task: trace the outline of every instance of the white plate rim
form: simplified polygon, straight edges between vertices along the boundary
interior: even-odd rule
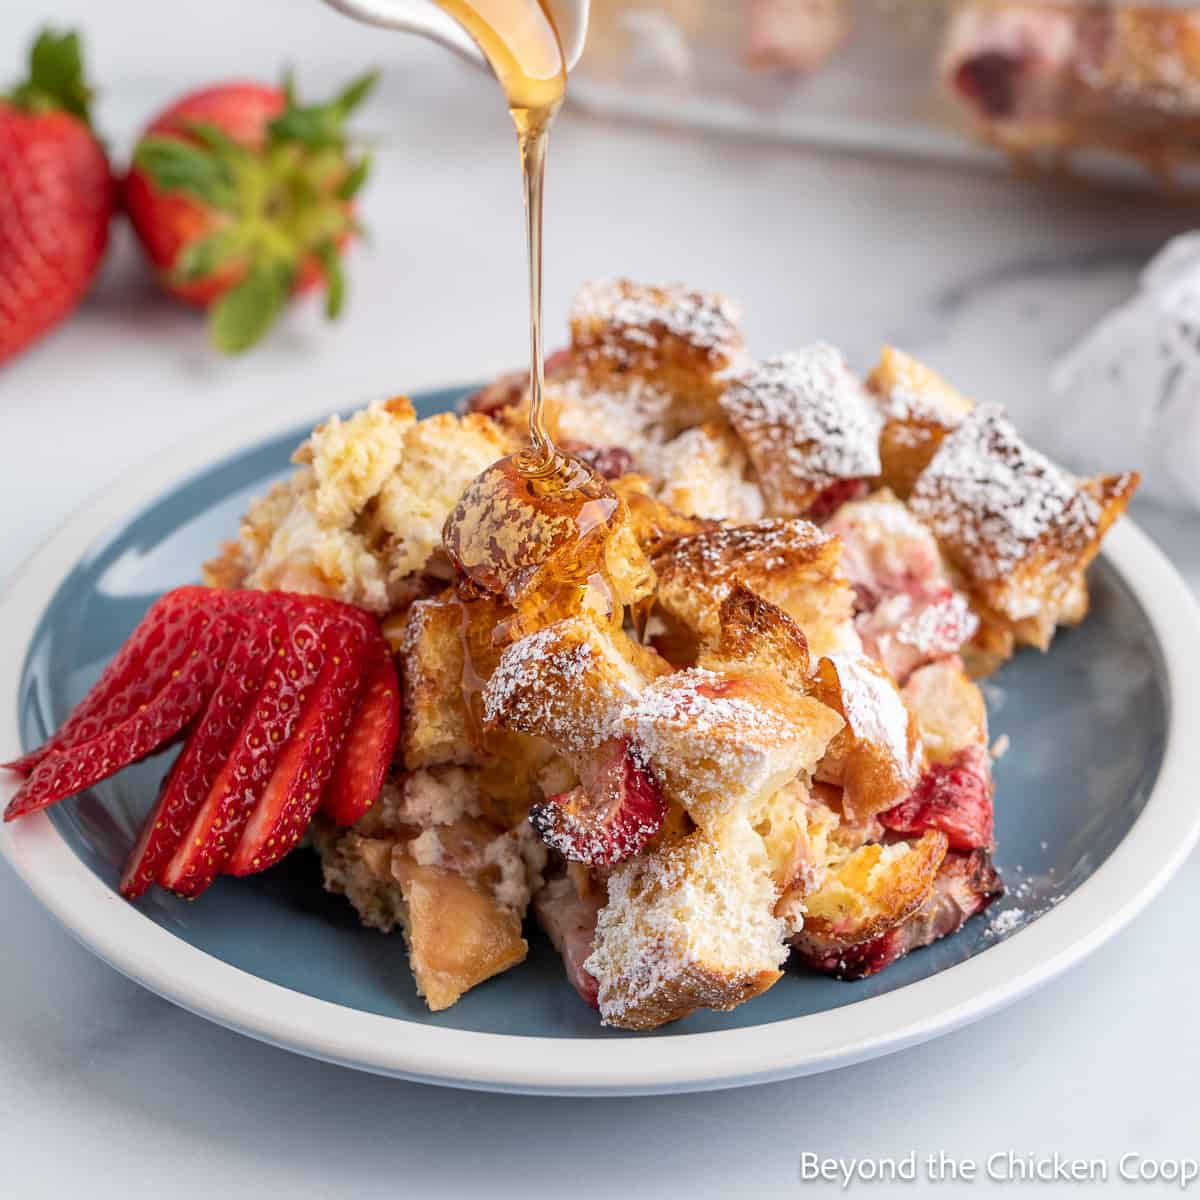
[[[1200,811],[1189,790],[1200,773],[1200,740],[1184,733],[1200,727],[1200,680],[1182,665],[1200,661],[1200,610],[1189,588],[1152,541],[1126,518],[1108,537],[1103,554],[1138,599],[1161,646],[1168,694],[1168,732],[1159,776],[1140,816],[1108,859],[1069,897],[1019,933],[960,964],[900,989],[828,1011],[747,1028],[657,1037],[556,1038],[507,1035],[440,1028],[352,1009],[300,993],[242,971],[177,938],[106,887],[73,852],[44,813],[0,827],[0,851],[47,910],[80,942],[120,972],[184,1008],[244,1034],[306,1055],[383,1075],[481,1090],[588,1096],[670,1093],[752,1084],[824,1071],[915,1045],[999,1010],[1067,970],[1118,932],[1160,892],[1200,839]],[[0,599],[0,678],[12,682],[0,690],[0,762],[19,751],[17,687],[25,655],[43,611],[65,575],[112,526],[199,470],[330,412],[327,399],[320,407],[277,403],[154,457],[84,506],[27,561]],[[17,783],[7,772],[0,779],[0,807],[7,802]],[[413,393],[453,385],[436,379]]]

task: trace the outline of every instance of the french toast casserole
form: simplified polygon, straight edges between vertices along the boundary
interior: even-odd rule
[[[463,412],[419,419],[402,399],[320,426],[297,453],[298,471],[250,508],[237,539],[205,571],[213,587],[284,588],[327,595],[377,612],[398,659],[403,711],[399,753],[378,802],[350,829],[319,819],[312,828],[328,889],[344,894],[368,926],[404,932],[418,989],[435,1010],[526,957],[523,920],[530,912],[561,954],[568,980],[608,1025],[644,1031],[706,1007],[725,1011],[772,987],[787,963],[853,980],[956,930],[1003,891],[991,860],[993,787],[985,699],[974,681],[1026,646],[1046,650],[1058,624],[1080,622],[1089,604],[1084,572],[1138,482],[1133,475],[1079,481],[1026,445],[998,407],[975,404],[914,359],[889,347],[864,382],[831,345],[816,344],[760,362],[745,353],[736,306],[717,294],[623,281],[585,286],[571,311],[571,346],[549,361],[547,421],[559,445],[600,469],[618,506],[590,580],[555,590],[524,583],[499,594],[462,595],[439,535],[470,481],[523,440],[528,399],[524,376],[504,377],[471,397]]]
[[[184,740],[134,846],[119,890],[131,900],[156,885],[193,898],[221,877],[268,869],[306,838],[320,856],[326,889],[344,896],[367,927],[402,934],[418,991],[435,1011],[527,957],[526,922],[536,922],[560,953],[568,981],[608,1026],[646,1031],[704,1008],[727,1011],[773,986],[787,966],[857,980],[956,930],[1003,892],[993,861],[993,783],[987,711],[977,680],[1025,646],[1046,651],[1058,625],[1081,622],[1089,606],[1085,571],[1138,483],[1134,474],[1079,480],[1024,443],[1000,407],[970,401],[917,360],[889,347],[864,380],[826,343],[757,361],[744,349],[737,308],[721,295],[621,281],[585,286],[573,304],[570,346],[547,360],[546,425],[582,485],[568,494],[507,471],[525,440],[529,403],[524,377],[501,377],[454,411],[421,418],[399,397],[320,424],[294,454],[295,472],[249,506],[238,535],[204,569],[205,587],[180,587],[158,599],[72,715],[45,744],[7,766],[26,777],[4,813],[9,821],[66,798],[179,737]]]

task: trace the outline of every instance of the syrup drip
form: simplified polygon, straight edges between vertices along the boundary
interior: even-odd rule
[[[442,8],[461,23],[480,46],[505,92],[518,137],[524,185],[530,304],[530,388],[529,443],[522,451],[489,467],[467,488],[445,526],[442,540],[457,570],[459,596],[466,600],[486,596],[497,597],[517,611],[515,617],[496,630],[496,637],[517,636],[585,604],[612,613],[616,607],[606,580],[606,543],[621,514],[621,501],[594,468],[556,448],[546,424],[542,322],[542,247],[544,174],[549,130],[566,94],[566,66],[557,31],[543,0],[438,0]]]
[[[566,94],[566,66],[558,33],[542,0],[437,0],[441,7],[461,24],[479,45],[504,90],[517,133],[523,179],[528,258],[530,317],[530,394],[529,445],[518,458],[522,474],[546,478],[558,472],[561,458],[545,425],[542,264],[544,174],[550,127]]]

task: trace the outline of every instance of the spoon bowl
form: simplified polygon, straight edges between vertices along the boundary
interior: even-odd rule
[[[380,27],[417,34],[439,43],[475,65],[486,68],[486,60],[474,40],[455,20],[430,0],[326,0],[332,7],[357,20]],[[568,71],[572,69],[582,55],[587,31],[590,0],[545,0],[561,39],[563,53]]]

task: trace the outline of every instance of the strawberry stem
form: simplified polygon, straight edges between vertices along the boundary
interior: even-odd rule
[[[267,125],[266,145],[241,144],[214,123],[191,121],[143,138],[135,152],[134,163],[162,191],[183,193],[215,214],[212,231],[183,247],[171,267],[172,278],[189,284],[224,275],[232,285],[211,308],[210,336],[219,350],[240,353],[265,335],[299,282],[318,268],[325,285],[325,314],[335,320],[344,308],[346,288],[340,260],[341,247],[360,232],[351,203],[369,176],[370,157],[352,154],[346,122],[375,86],[378,76],[372,71],[352,81],[328,102],[302,105],[290,75],[283,81],[284,110]]]
[[[14,106],[30,112],[66,111],[91,127],[90,104],[93,94],[85,79],[80,38],[77,32],[59,33],[48,27],[38,34],[31,46],[28,77],[8,93],[7,98]]]

